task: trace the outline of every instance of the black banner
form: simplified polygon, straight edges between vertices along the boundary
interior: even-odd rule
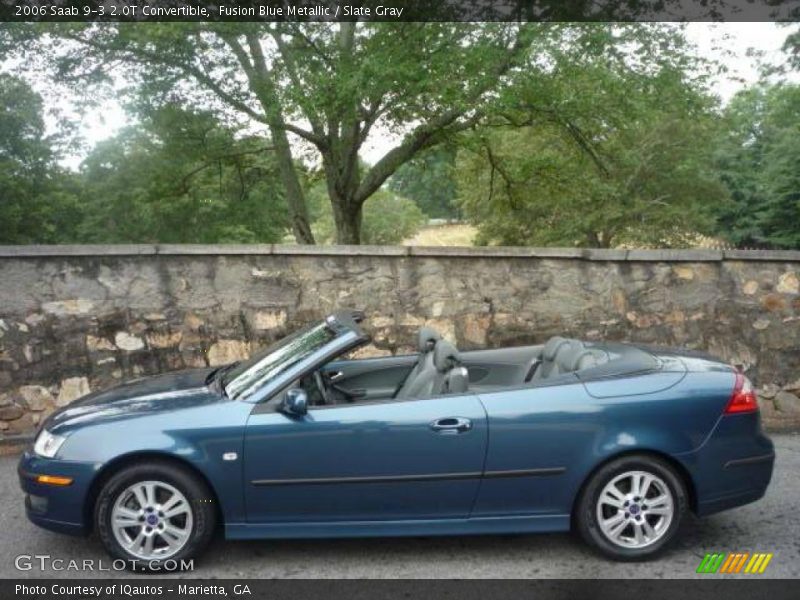
[[[227,579],[217,580],[166,579],[152,576],[134,579],[92,579],[0,580],[0,599],[66,600],[96,598],[103,600],[136,598],[147,599],[181,600],[199,598],[211,600],[229,599],[312,600],[381,600],[385,599],[420,600],[446,599],[451,600],[547,600],[551,599],[594,600],[629,598],[646,598],[650,600],[761,600],[768,597],[772,600],[796,599],[800,591],[800,583],[796,580],[757,580],[752,575],[727,579],[671,580],[476,580],[240,580]]]
[[[0,0],[0,21],[129,21],[133,22],[164,21],[247,21],[260,22],[283,21],[327,22],[338,21],[403,21],[407,22],[450,21],[484,22],[493,21],[545,22],[566,21],[767,21],[800,19],[800,0],[357,0],[340,2],[324,0],[226,0],[222,1],[148,0]]]

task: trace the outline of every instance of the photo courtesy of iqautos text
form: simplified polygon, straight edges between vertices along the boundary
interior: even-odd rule
[[[800,10],[800,0],[612,0],[590,3],[549,0],[182,2],[0,0],[0,557],[0,596],[11,598],[434,598],[611,596],[793,598],[800,592]]]

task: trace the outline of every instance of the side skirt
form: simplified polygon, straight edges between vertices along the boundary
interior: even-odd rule
[[[226,539],[290,539],[412,536],[502,534],[556,532],[568,531],[570,527],[570,515],[537,515],[531,516],[482,517],[463,519],[446,519],[383,521],[359,521],[288,523],[228,523],[225,527]]]

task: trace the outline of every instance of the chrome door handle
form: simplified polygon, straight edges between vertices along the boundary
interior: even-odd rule
[[[448,417],[435,420],[430,425],[431,429],[439,433],[446,434],[455,434],[465,432],[471,430],[472,426],[472,423],[470,419],[459,417]]]
[[[341,371],[334,371],[336,372],[332,372],[328,373],[328,377],[329,381],[334,382],[340,380],[344,375],[345,374]]]

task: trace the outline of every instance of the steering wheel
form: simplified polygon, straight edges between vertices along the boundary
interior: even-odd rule
[[[325,405],[331,404],[327,389],[324,383],[324,380],[319,370],[315,370],[314,373],[314,379],[317,386],[321,395]]]

